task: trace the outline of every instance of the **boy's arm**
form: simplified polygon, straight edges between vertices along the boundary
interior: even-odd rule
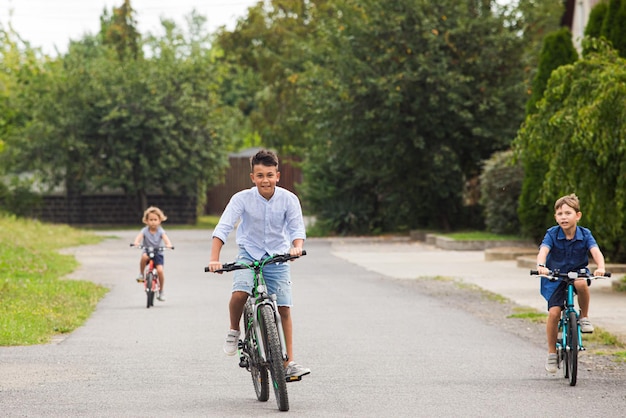
[[[597,276],[603,276],[605,272],[605,262],[604,257],[601,251],[598,247],[592,247],[590,250],[593,259],[597,266],[596,270],[594,271],[594,275]]]
[[[171,242],[168,237],[166,233],[163,233],[162,235],[162,239],[164,242],[167,248],[171,248],[173,247]]]
[[[222,264],[219,260],[221,250],[224,244],[220,238],[214,237],[212,239],[211,254],[209,264],[208,266],[210,271],[213,272],[222,268]]]
[[[549,270],[546,266],[546,260],[548,255],[550,251],[550,248],[546,246],[541,246],[538,253],[537,258],[537,270],[540,276],[541,275],[545,275],[549,274]]]
[[[140,232],[136,237],[133,244],[135,246],[139,246],[141,243],[143,239],[143,232]]]

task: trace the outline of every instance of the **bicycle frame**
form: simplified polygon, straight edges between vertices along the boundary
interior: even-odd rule
[[[567,284],[566,298],[564,308],[561,313],[561,317],[559,321],[558,329],[561,333],[561,341],[557,340],[557,352],[560,353],[563,349],[569,352],[573,343],[576,342],[578,351],[582,351],[586,350],[583,345],[582,334],[579,323],[580,313],[575,307],[574,300],[575,288],[574,284],[575,280],[580,280],[576,273],[572,274],[568,273],[568,277],[563,279]],[[571,312],[574,313],[576,320],[576,335],[569,335],[569,329],[568,325]]]
[[[259,319],[259,308],[263,305],[267,305],[271,307],[274,315],[279,336],[282,353],[282,357],[284,361],[288,361],[284,332],[281,317],[279,313],[275,295],[268,295],[267,288],[263,277],[262,270],[265,263],[254,262],[254,269],[249,266],[254,272],[254,277],[253,294],[248,299],[252,308],[252,324],[245,324],[247,330],[252,328],[257,342],[259,354],[263,363],[267,363],[266,350],[263,341],[263,335]]]

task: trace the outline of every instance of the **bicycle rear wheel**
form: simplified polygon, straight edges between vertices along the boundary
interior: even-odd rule
[[[244,351],[248,354],[249,370],[250,371],[257,398],[259,401],[264,402],[269,399],[269,380],[267,367],[261,364],[261,361],[258,350],[258,345],[252,327],[253,318],[252,317],[252,308],[247,302],[244,309],[244,324],[246,331],[245,344]]]
[[[566,361],[569,374],[569,382],[570,386],[575,386],[577,378],[578,349],[579,347],[579,333],[576,314],[575,312],[570,312],[568,318],[568,332],[569,342],[568,340],[569,349],[567,353],[567,361]]]
[[[269,370],[271,374],[273,387],[279,411],[289,411],[289,404],[287,390],[287,386],[281,346],[276,323],[273,309],[267,305],[261,305],[259,309],[267,359],[269,363]]]

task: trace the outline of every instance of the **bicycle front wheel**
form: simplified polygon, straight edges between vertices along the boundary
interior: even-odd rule
[[[258,347],[252,326],[253,319],[252,316],[252,309],[249,303],[246,303],[244,310],[244,324],[246,331],[245,344],[244,348],[248,356],[248,365],[251,375],[257,398],[259,401],[264,402],[269,399],[269,380],[267,367],[261,364],[261,359],[258,351]]]
[[[567,355],[567,365],[569,376],[569,382],[570,386],[576,386],[577,374],[579,339],[579,333],[576,314],[575,312],[570,312],[568,318],[568,332],[569,342],[568,340],[569,349]]]
[[[153,304],[154,299],[153,282],[155,279],[151,271],[146,276],[145,286],[146,290],[147,300],[147,308],[149,308],[154,305]]]
[[[287,390],[287,386],[281,346],[278,332],[273,309],[267,305],[263,305],[259,307],[267,359],[269,363],[269,368],[278,408],[281,411],[289,411],[289,404]]]

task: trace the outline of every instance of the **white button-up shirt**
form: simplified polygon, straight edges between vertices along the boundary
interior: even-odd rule
[[[237,229],[236,241],[239,246],[243,246],[254,259],[261,259],[266,253],[270,255],[288,253],[292,242],[296,239],[306,239],[305,229],[301,207],[298,197],[290,191],[280,187],[276,187],[273,196],[268,200],[261,195],[256,186],[249,189],[241,191],[232,196],[221,217],[213,233],[213,237],[218,237],[224,244],[228,236],[237,224],[237,222],[241,221]]]

